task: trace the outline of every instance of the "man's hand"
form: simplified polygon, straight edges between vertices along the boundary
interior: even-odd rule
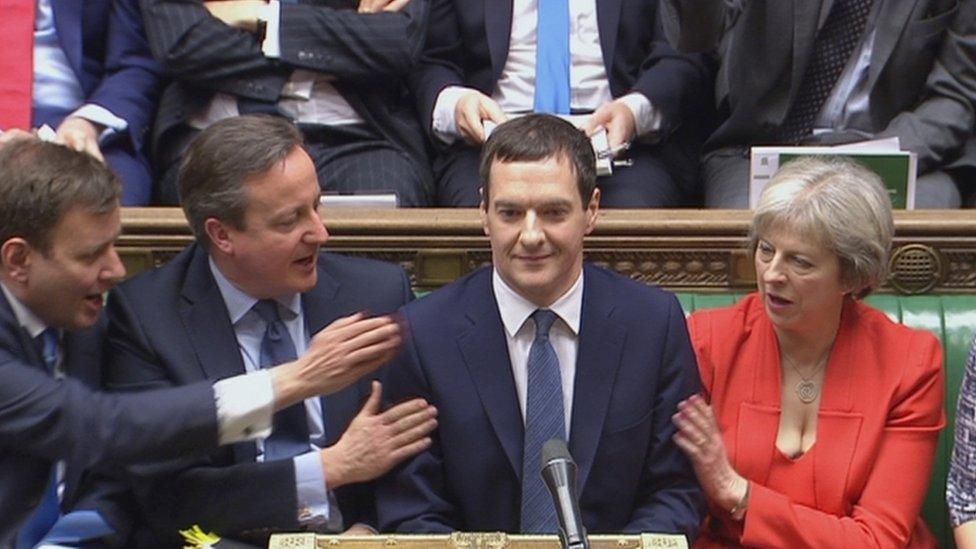
[[[253,33],[257,30],[259,21],[268,21],[268,4],[266,0],[214,0],[204,2],[205,8],[215,17],[229,26]]]
[[[455,121],[460,134],[466,142],[472,145],[481,145],[486,139],[483,121],[487,119],[500,124],[508,119],[497,103],[477,90],[473,90],[461,96],[455,107]]]
[[[600,127],[605,127],[609,144],[611,150],[624,150],[636,136],[636,123],[633,113],[630,108],[621,101],[617,100],[602,105],[593,113],[583,128],[587,135],[591,136],[599,131]]]
[[[361,377],[372,372],[393,358],[402,340],[400,327],[391,315],[366,319],[364,312],[338,319],[313,336],[304,355],[296,360],[271,369],[277,410],[310,397],[334,393],[346,387]]]
[[[339,535],[344,536],[372,536],[377,535],[377,532],[367,525],[357,522]]]
[[[424,450],[432,443],[429,434],[437,427],[436,408],[419,398],[396,405],[381,413],[380,408],[382,387],[379,382],[374,380],[370,397],[339,440],[332,446],[320,452],[328,490],[347,484],[372,480],[384,474],[399,462]]]
[[[55,132],[63,144],[79,152],[85,152],[104,163],[104,158],[98,144],[98,138],[104,128],[86,119],[78,117],[65,118]]]
[[[358,9],[358,13],[374,13],[382,11],[391,11],[389,12],[399,11],[409,3],[409,0],[359,0]]]
[[[0,147],[11,142],[23,139],[36,139],[36,135],[27,131],[19,129],[8,129],[10,130],[0,131]]]

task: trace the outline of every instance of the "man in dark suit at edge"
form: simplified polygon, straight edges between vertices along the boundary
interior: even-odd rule
[[[78,498],[80,471],[97,466],[116,467],[122,463],[187,455],[262,436],[271,428],[273,409],[283,409],[314,395],[335,392],[386,362],[399,341],[397,325],[388,318],[358,322],[341,330],[330,328],[315,337],[302,358],[258,374],[206,381],[178,388],[128,395],[94,393],[100,379],[103,324],[99,323],[103,294],[126,273],[113,244],[121,231],[119,200],[122,184],[107,168],[90,155],[29,137],[14,139],[0,147],[0,380],[0,529],[0,546],[32,547],[57,519],[62,505],[100,513]],[[110,516],[87,514],[92,529],[70,530],[70,540],[100,543]],[[342,343],[362,350],[358,356],[335,356],[335,345]],[[67,465],[63,475],[57,461]]]

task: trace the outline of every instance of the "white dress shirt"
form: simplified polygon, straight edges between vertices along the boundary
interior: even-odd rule
[[[536,331],[535,323],[529,318],[539,307],[520,295],[505,282],[494,269],[492,281],[495,298],[504,327],[510,362],[523,422],[525,417],[528,376],[528,357]],[[549,340],[558,358],[562,387],[566,434],[570,434],[575,375],[579,342],[579,335],[583,290],[583,272],[570,289],[547,308],[557,314],[557,320],[551,327]]]
[[[604,63],[596,9],[596,0],[574,0],[569,3],[570,27],[570,93],[571,108],[575,111],[591,111],[613,100]],[[505,113],[529,113],[534,109],[538,0],[503,0],[513,2],[512,27],[507,58],[495,89],[491,96]],[[459,136],[454,115],[455,106],[462,95],[471,89],[459,86],[449,86],[439,93],[435,106],[432,123],[437,136],[446,143],[451,143]],[[637,124],[637,136],[659,129],[661,123],[660,114],[643,94],[631,93],[620,98],[631,109]]]

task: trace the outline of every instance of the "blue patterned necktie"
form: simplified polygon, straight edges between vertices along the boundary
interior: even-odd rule
[[[273,417],[273,432],[264,442],[264,457],[266,461],[291,458],[310,450],[308,422],[304,402],[299,402],[275,413]],[[268,368],[297,359],[296,349],[287,329],[280,317],[277,304],[274,300],[266,299],[258,301],[253,308],[266,323],[266,330],[261,344],[259,364],[261,368]]]
[[[549,310],[540,309],[531,314],[536,326],[536,335],[530,349],[528,360],[528,378],[526,396],[525,431],[523,450],[521,516],[521,532],[526,533],[555,533],[557,529],[555,508],[541,476],[541,449],[545,442],[553,438],[566,440],[562,384],[558,358],[549,340],[549,331],[556,318],[556,314]]]
[[[569,27],[570,21],[568,0],[538,0],[538,7],[535,95],[534,94],[534,111],[561,114],[570,114],[570,66]]]

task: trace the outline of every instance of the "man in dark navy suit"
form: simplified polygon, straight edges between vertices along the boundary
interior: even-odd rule
[[[284,342],[301,355],[311,336],[325,325],[361,322],[365,314],[390,313],[413,298],[405,271],[397,266],[377,261],[319,253],[329,236],[318,214],[320,189],[314,164],[302,145],[302,135],[293,124],[279,117],[249,115],[226,119],[209,126],[190,144],[179,173],[181,205],[198,240],[166,265],[119,285],[108,298],[109,331],[107,384],[127,390],[194,384],[267,368]],[[323,399],[313,398],[276,416],[274,432],[257,442],[244,442],[203,457],[134,467],[129,476],[145,521],[136,534],[139,544],[177,544],[179,530],[199,523],[227,537],[264,544],[270,532],[303,530],[364,532],[375,520],[371,481],[399,461],[427,447],[436,412],[420,398],[380,411],[380,384],[366,380]],[[346,344],[334,352],[358,354]]]
[[[399,360],[387,370],[387,392],[394,401],[419,395],[438,408],[440,423],[431,447],[382,479],[376,496],[380,529],[407,532],[446,532],[454,530],[555,533],[555,509],[541,481],[540,448],[547,439],[565,439],[579,467],[579,498],[583,523],[591,533],[646,532],[685,534],[691,541],[698,530],[704,501],[690,464],[672,441],[674,430],[670,420],[679,401],[700,389],[698,374],[681,307],[674,296],[583,262],[583,239],[595,227],[601,193],[595,186],[595,158],[588,140],[569,123],[548,115],[531,115],[501,124],[487,141],[481,166],[483,181],[482,222],[492,247],[492,264],[401,309],[408,332]]]

